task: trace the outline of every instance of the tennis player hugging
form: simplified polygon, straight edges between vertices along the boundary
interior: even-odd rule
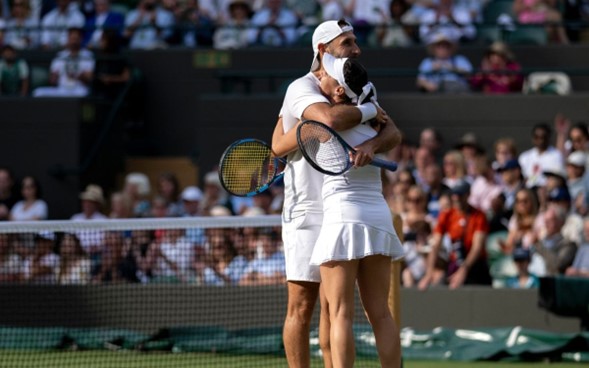
[[[391,212],[383,196],[380,169],[374,166],[367,165],[354,168],[338,176],[325,175],[322,191],[324,216],[320,233],[311,258],[311,264],[320,266],[321,279],[328,303],[331,324],[330,341],[334,367],[352,367],[355,357],[355,350],[353,332],[354,298],[355,286],[357,282],[363,306],[374,333],[381,367],[400,367],[401,351],[398,328],[390,312],[388,305],[391,259],[403,256],[402,246],[394,229]],[[320,77],[320,89],[332,104],[360,104],[371,101],[375,103],[376,93],[372,83],[368,82],[367,70],[354,58],[336,58],[325,52],[323,56],[324,71]],[[338,133],[353,147],[375,136],[380,125],[366,123]]]

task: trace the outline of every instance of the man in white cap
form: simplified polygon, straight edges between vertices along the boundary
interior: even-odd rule
[[[391,150],[400,140],[400,133],[385,112],[374,103],[369,103],[358,106],[344,105],[330,105],[328,100],[321,92],[319,87],[320,79],[324,72],[321,64],[322,56],[326,52],[336,57],[358,57],[360,52],[352,26],[344,20],[336,21],[332,20],[321,23],[314,32],[312,39],[314,55],[310,72],[289,84],[274,132],[272,148],[277,156],[283,156],[288,154],[284,180],[284,197],[282,233],[285,254],[288,295],[287,313],[284,326],[283,335],[286,355],[289,367],[310,367],[309,333],[313,309],[320,291],[319,267],[310,265],[309,261],[321,226],[323,212],[321,199],[322,175],[307,164],[297,147],[293,132],[299,121],[311,119],[322,122],[338,130],[344,130],[375,118],[384,125],[379,135],[357,147],[358,152],[355,157],[355,165],[360,166],[368,164],[376,153]],[[331,367],[331,355],[329,349],[329,320],[326,302],[321,298],[322,307],[319,338],[325,366]]]

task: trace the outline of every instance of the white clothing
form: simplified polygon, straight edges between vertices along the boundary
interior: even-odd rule
[[[155,276],[188,276],[194,256],[194,246],[188,239],[181,237],[172,243],[164,239],[160,246],[161,252],[164,257],[171,262],[177,265],[180,275],[177,275],[169,264],[165,260],[161,259],[158,260],[155,272]]]
[[[18,23],[17,19],[12,18],[7,20],[6,25],[6,31],[4,35],[4,44],[12,45],[15,49],[24,49],[37,47],[39,40],[38,23],[39,22],[32,18],[28,18],[21,24]]]
[[[58,270],[59,272],[60,258],[58,254],[52,253],[48,253],[50,254],[43,255],[39,261],[39,266],[48,267],[52,270],[48,273],[43,275],[39,275],[34,278],[36,279],[30,279],[32,273],[33,262],[32,258],[26,259],[23,263],[23,273],[26,279],[28,279],[32,282],[38,284],[56,284],[57,282]]]
[[[352,14],[353,21],[364,21],[371,25],[378,25],[385,24],[390,18],[390,13],[389,6],[390,0],[356,0],[354,6],[355,4]]]
[[[48,210],[46,202],[43,200],[39,199],[34,202],[32,206],[28,208],[25,208],[25,201],[19,201],[12,207],[11,212],[11,217],[13,221],[19,221],[42,220],[46,220],[48,216]]]
[[[96,230],[80,230],[75,232],[80,241],[82,246],[86,252],[88,254],[92,253],[93,248],[101,247],[104,243],[104,238],[105,236],[104,231]],[[71,218],[72,221],[83,221],[100,220],[107,219],[107,217],[101,213],[95,212],[89,219],[82,213],[75,214]]]
[[[60,275],[58,280],[60,285],[85,285],[90,282],[91,264],[90,259],[84,258],[76,261],[76,263],[69,268],[64,274]],[[60,272],[60,268],[57,273],[59,276]]]
[[[95,60],[92,52],[86,49],[81,49],[77,55],[72,55],[71,50],[66,50],[60,51],[52,62],[50,68],[50,72],[58,74],[58,78],[57,87],[39,87],[33,91],[33,97],[39,97],[51,96],[56,97],[82,97],[88,95],[89,91],[89,87],[78,79],[81,74],[89,72],[93,74],[95,66]]]
[[[542,154],[536,147],[532,148],[521,153],[519,157],[519,162],[523,176],[526,180],[526,186],[530,188],[536,186],[543,186],[546,181],[543,171],[557,167],[564,167],[564,160],[561,152],[553,146],[549,146]]]
[[[162,30],[158,35],[158,30],[152,25],[149,16],[141,18],[139,26],[134,32],[129,43],[129,48],[136,49],[152,49],[157,47],[161,47],[166,45],[165,39],[172,33],[172,26],[175,24],[174,15],[170,12],[161,8],[156,8],[155,10],[156,14],[155,19],[156,26]],[[137,10],[132,10],[127,15],[125,21],[125,26],[128,27],[134,24],[142,14]]]
[[[80,11],[71,7],[69,7],[63,14],[56,8],[46,14],[43,18],[41,24],[42,28],[41,39],[41,44],[50,48],[64,47],[67,42],[67,28],[83,28],[85,24],[85,17]]]
[[[319,265],[329,261],[341,261],[358,259],[377,254],[398,258],[403,257],[404,253],[401,243],[393,226],[392,215],[382,193],[382,185],[379,168],[371,165],[358,168],[353,168],[340,176],[325,176],[322,193],[324,211],[323,222],[319,236],[311,258],[311,264]],[[366,124],[360,124],[353,128],[340,133],[343,139],[353,147],[375,136],[377,132]]]
[[[321,198],[321,190],[323,183],[323,175],[311,167],[298,150],[288,155],[284,178],[284,202],[282,216],[282,231],[286,265],[286,275],[288,281],[303,281],[320,282],[319,268],[310,264],[310,257],[320,229],[323,213]],[[299,120],[302,119],[304,111],[314,103],[330,103],[321,93],[318,79],[310,72],[290,84],[285,95],[281,113],[285,133],[294,128]]]
[[[264,45],[269,46],[284,46],[293,44],[297,38],[297,33],[296,28],[298,21],[297,17],[294,12],[286,8],[282,8],[273,24],[269,24],[273,15],[269,9],[263,8],[255,13],[251,20],[251,28],[248,36],[250,44],[255,44],[259,42]],[[281,33],[274,28],[274,25],[280,27]]]
[[[458,42],[463,38],[470,39],[474,39],[476,35],[476,28],[473,23],[473,20],[470,14],[466,9],[453,7],[452,12],[452,20],[445,16],[438,17],[436,11],[432,9],[428,10],[421,15],[419,31],[420,40],[427,45],[439,32],[441,32],[453,41]]]

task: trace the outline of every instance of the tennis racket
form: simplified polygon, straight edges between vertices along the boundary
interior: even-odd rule
[[[248,138],[239,140],[231,144],[224,152],[220,160],[219,169],[219,175],[222,186],[230,193],[237,196],[246,197],[251,197],[265,190],[277,180],[283,176],[283,172],[279,169],[285,162],[283,159],[275,157],[269,145],[261,140]]]
[[[340,175],[350,169],[353,165],[351,157],[356,151],[336,132],[325,124],[310,120],[301,123],[297,129],[297,141],[302,154],[312,167],[321,172],[328,175]],[[397,163],[374,158],[370,164],[379,167],[392,171],[397,170]]]

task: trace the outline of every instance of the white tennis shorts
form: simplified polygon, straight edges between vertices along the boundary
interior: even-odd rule
[[[306,213],[305,215],[292,219],[288,222],[283,221],[282,228],[282,234],[286,265],[286,276],[288,281],[295,281],[320,282],[320,275],[319,266],[310,264],[310,260],[313,253],[313,249],[315,245],[321,229],[323,214]]]

